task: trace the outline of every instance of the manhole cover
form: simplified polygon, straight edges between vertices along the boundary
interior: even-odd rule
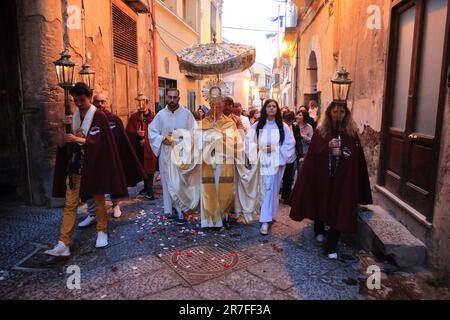
[[[254,260],[241,252],[237,251],[231,244],[224,240],[218,241],[209,241],[165,252],[159,254],[159,257],[173,269],[177,273],[191,285],[195,285],[230,272],[246,267],[255,262]]]
[[[36,246],[34,250],[15,265],[12,269],[24,271],[37,272],[42,271],[46,271],[58,268],[70,259],[70,257],[55,257],[47,255],[43,252],[45,249],[49,249],[49,246],[38,243],[33,243],[33,242],[29,244]]]

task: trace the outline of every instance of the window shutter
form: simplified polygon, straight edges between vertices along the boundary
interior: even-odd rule
[[[113,23],[113,45],[114,57],[124,60],[133,64],[138,64],[137,39],[137,28],[136,21],[125,13],[119,7],[112,3]]]

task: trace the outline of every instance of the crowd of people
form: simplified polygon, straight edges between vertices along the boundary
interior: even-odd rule
[[[181,226],[185,224],[186,213],[199,212],[202,228],[229,229],[231,219],[248,224],[258,218],[262,235],[268,235],[279,212],[279,199],[291,206],[290,217],[298,222],[306,218],[313,219],[316,240],[325,244],[326,253],[330,259],[337,259],[337,245],[341,233],[356,231],[357,205],[372,203],[369,180],[364,155],[355,124],[346,103],[331,102],[322,114],[315,100],[299,108],[296,114],[287,107],[281,108],[276,100],[267,99],[260,110],[245,111],[241,104],[228,97],[221,97],[191,112],[180,104],[180,91],[174,88],[166,91],[167,106],[156,114],[150,109],[147,100],[143,109],[131,115],[125,128],[120,118],[111,113],[107,96],[101,93],[94,95],[85,83],[78,83],[69,91],[77,108],[73,115],[64,117],[57,149],[53,191],[54,197],[65,197],[65,204],[59,240],[55,247],[45,252],[54,256],[68,256],[80,201],[87,201],[89,215],[77,225],[82,228],[97,223],[97,248],[108,246],[105,194],[109,194],[113,204],[113,218],[121,217],[120,199],[128,196],[128,189],[143,181],[145,186],[139,193],[150,201],[156,200],[153,188],[155,173],[159,172],[163,192],[164,214]],[[70,125],[71,131],[62,130]]]

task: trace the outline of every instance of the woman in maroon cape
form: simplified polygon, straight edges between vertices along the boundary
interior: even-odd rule
[[[357,133],[357,129],[346,103],[342,104],[332,102],[322,116],[318,127],[314,134],[300,174],[297,180],[290,199],[291,210],[289,215],[293,220],[300,221],[306,218],[314,219],[314,229],[317,242],[326,242],[325,248],[329,259],[337,259],[337,245],[341,233],[357,233],[357,222],[358,204],[372,204],[372,197],[365,156]],[[327,240],[325,236],[325,226],[329,226]]]

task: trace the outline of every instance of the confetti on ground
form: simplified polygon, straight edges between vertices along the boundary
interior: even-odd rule
[[[118,270],[119,269],[115,266],[112,266],[111,269],[112,272],[117,272]]]

